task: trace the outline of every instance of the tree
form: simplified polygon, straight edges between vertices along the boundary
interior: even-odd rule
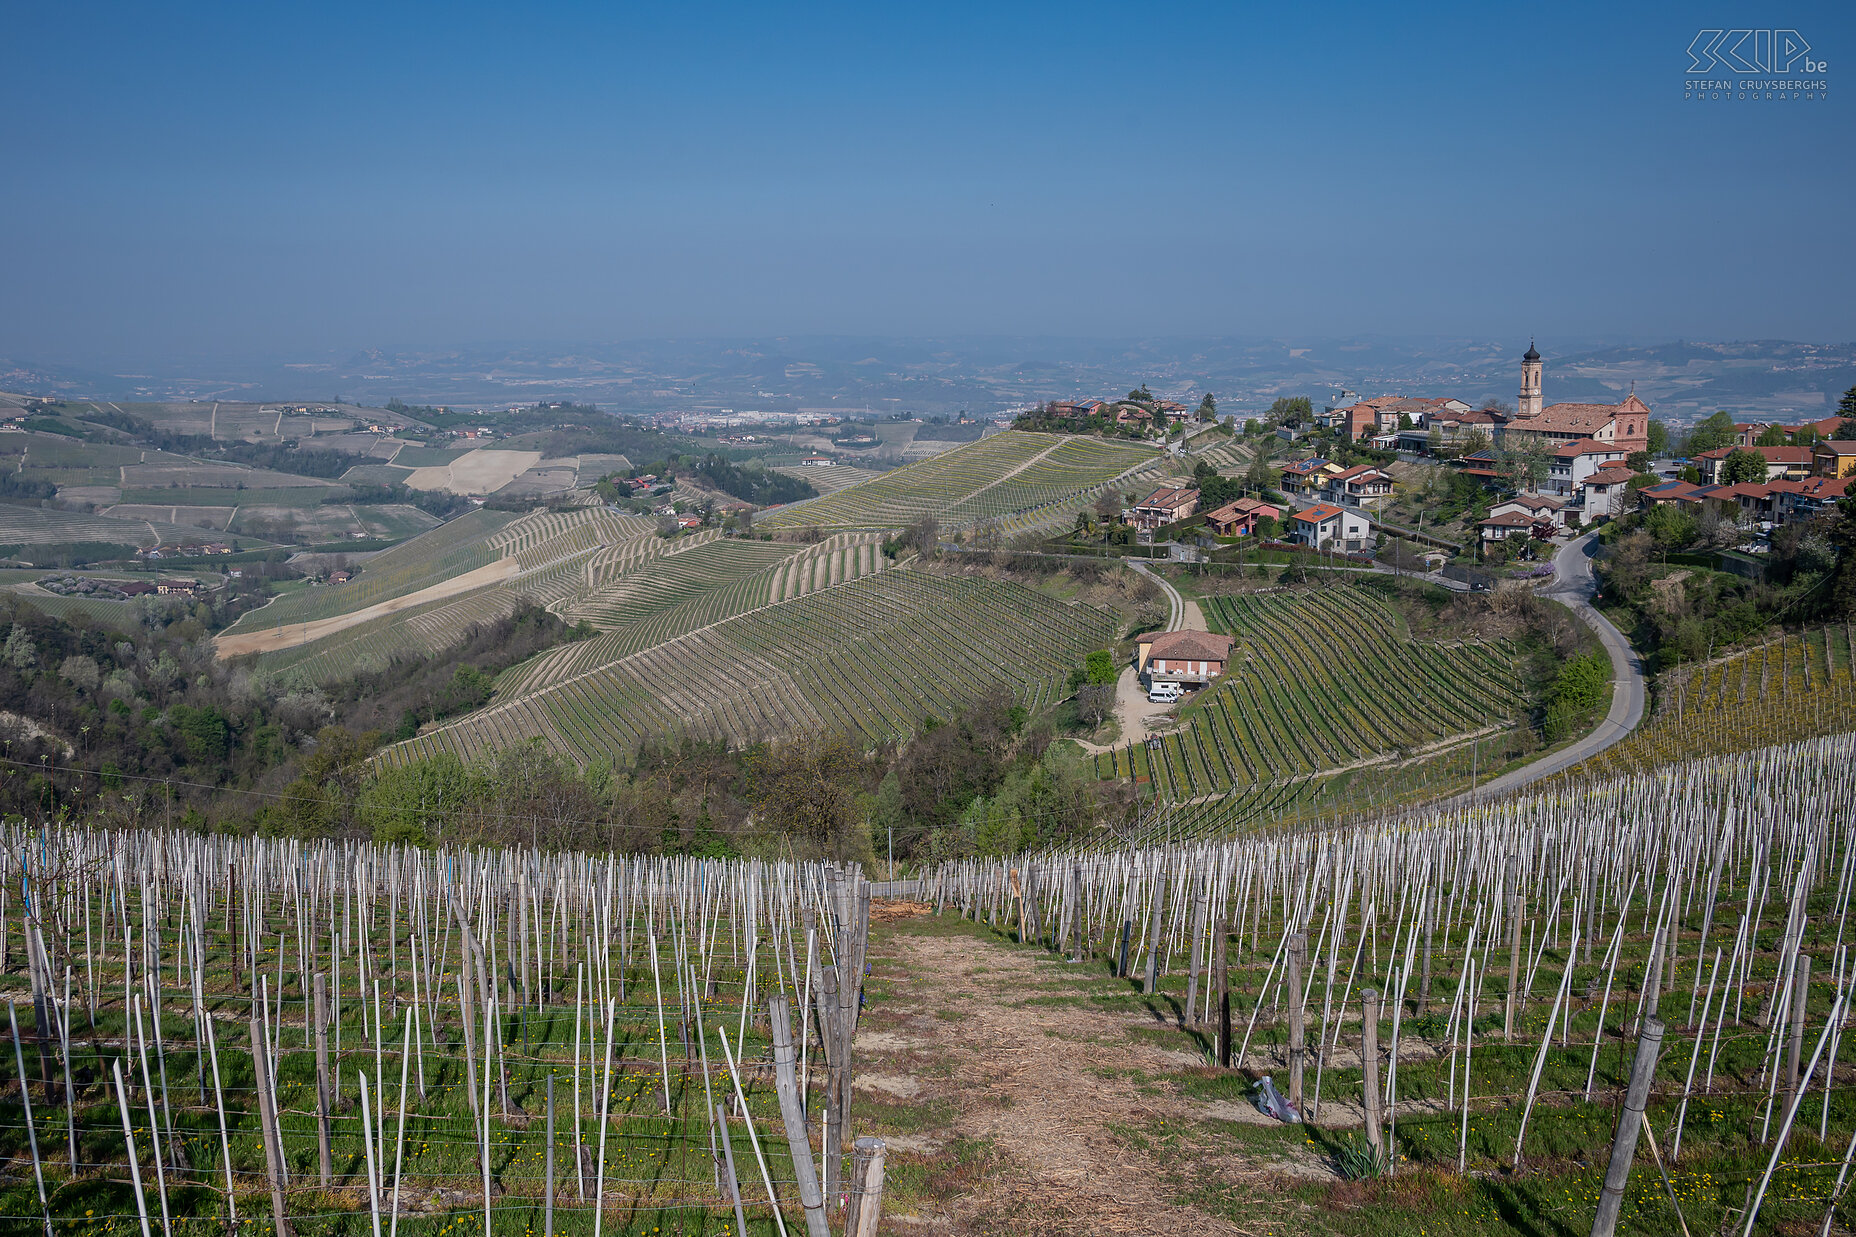
[[[1856,418],[1846,418],[1840,422],[1833,435],[1835,439],[1845,441],[1856,440]]]
[[[1846,420],[1856,419],[1856,386],[1852,386],[1840,398],[1837,408],[1838,414]]]
[[[1416,428],[1409,414],[1405,413],[1400,413],[1397,428],[1401,431],[1408,431]]]
[[[1738,448],[1728,454],[1722,465],[1718,475],[1720,484],[1727,485],[1765,482],[1767,475],[1766,461],[1761,453],[1750,449]]]
[[[1246,420],[1244,427],[1244,432],[1246,436],[1253,436],[1261,432],[1262,426],[1260,422],[1255,418],[1250,418]]]
[[[1513,405],[1498,397],[1489,397],[1482,406],[1482,410],[1510,416],[1514,411]]]
[[[1837,558],[1828,605],[1831,617],[1849,621],[1856,616],[1856,496],[1847,496],[1838,501],[1839,518],[1829,532],[1829,542],[1836,548]]]
[[[1667,456],[1670,450],[1670,434],[1665,422],[1652,418],[1647,425],[1647,447],[1653,457]]]
[[[1199,405],[1197,415],[1200,421],[1216,421],[1216,402],[1213,394],[1208,391],[1204,395]]]
[[[1112,685],[1091,683],[1080,687],[1077,692],[1077,712],[1080,719],[1092,726],[1099,726],[1113,711],[1116,692]]]
[[[1486,450],[1490,447],[1491,441],[1487,432],[1480,427],[1473,427],[1464,434],[1459,444],[1459,454],[1465,456]]]
[[[1736,433],[1732,416],[1723,409],[1694,426],[1688,437],[1686,453],[1693,455],[1734,445]]]
[[[1767,426],[1760,434],[1756,440],[1756,446],[1786,446],[1788,437],[1784,426],[1773,424]]]
[[[1304,419],[1312,416],[1312,403],[1306,395],[1297,397],[1278,397],[1272,404],[1267,414],[1268,419],[1277,424],[1293,427],[1299,425]]]
[[[1648,451],[1637,451],[1629,454],[1626,459],[1626,464],[1634,472],[1639,473],[1650,472],[1652,463],[1652,453]]]
[[[1552,455],[1549,446],[1537,436],[1529,434],[1513,447],[1505,447],[1501,453],[1501,469],[1518,491],[1525,492],[1535,491],[1545,482],[1550,474]]]
[[[750,761],[750,774],[757,809],[765,824],[815,854],[843,860],[868,858],[869,838],[862,830],[858,806],[858,781],[862,765],[861,755],[840,738],[809,738],[784,747],[765,749]]]
[[[1086,675],[1088,683],[1096,685],[1113,685],[1118,677],[1118,669],[1112,651],[1104,649],[1092,651],[1086,658]]]

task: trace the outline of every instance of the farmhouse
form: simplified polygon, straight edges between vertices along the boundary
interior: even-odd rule
[[[200,586],[199,581],[194,579],[175,579],[162,579],[157,582],[156,589],[157,594],[163,596],[194,596]]]
[[[1228,636],[1205,632],[1180,630],[1143,636],[1137,644],[1137,674],[1150,682],[1167,681],[1188,684],[1206,684],[1223,673],[1229,660],[1232,639]]]
[[[1139,527],[1151,530],[1183,519],[1195,513],[1200,497],[1200,490],[1195,487],[1178,486],[1160,488],[1129,510],[1129,522]]]
[[[829,456],[816,454],[807,456],[800,461],[801,465],[827,467],[836,465],[836,460]]]
[[[1344,508],[1328,503],[1318,503],[1295,514],[1292,539],[1314,549],[1330,548],[1354,552],[1371,548],[1372,523],[1364,513],[1355,508]]]
[[[1236,536],[1253,535],[1262,519],[1281,520],[1284,509],[1255,498],[1243,497],[1235,500],[1207,514],[1204,518],[1206,527],[1219,536]]]

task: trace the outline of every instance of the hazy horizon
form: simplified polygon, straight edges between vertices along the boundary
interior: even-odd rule
[[[643,11],[559,4],[519,12],[472,6],[412,12],[340,4],[299,12],[226,6],[35,8],[13,14],[3,145],[14,191],[0,200],[13,293],[0,304],[0,356],[73,364],[273,360],[490,346],[773,337],[1144,339],[1856,340],[1850,235],[1852,113],[1844,95],[1765,102],[1682,98],[1701,22],[1797,30],[1834,88],[1856,18],[1843,6],[1750,4],[1723,15],[1582,5],[1542,11],[1432,6],[1419,13],[1354,4],[1290,11],[1207,6],[765,10],[734,6]]]

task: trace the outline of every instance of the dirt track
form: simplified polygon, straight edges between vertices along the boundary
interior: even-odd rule
[[[926,1225],[957,1234],[1166,1233],[1173,1237],[1249,1232],[1223,1216],[1182,1204],[1129,1134],[1157,1120],[1184,1129],[1206,1121],[1264,1122],[1249,1105],[1195,1101],[1157,1080],[1201,1067],[1202,1061],[1143,1040],[1138,1022],[1072,998],[1070,977],[1049,972],[1067,965],[1039,951],[1010,947],[917,919],[873,947],[873,958],[892,991],[867,1013],[856,1047],[858,1105],[945,1116],[926,1129],[882,1134],[903,1160],[924,1157],[935,1197],[896,1206],[900,1232]],[[1199,1148],[1194,1171],[1205,1179],[1257,1185],[1275,1174],[1328,1175],[1314,1158],[1239,1155],[1227,1147]],[[973,1148],[986,1148],[991,1162],[975,1161]]]
[[[222,634],[214,639],[215,653],[222,658],[275,651],[296,646],[337,633],[365,622],[434,601],[456,596],[514,576],[519,570],[518,559],[507,557],[493,563],[409,594],[391,599],[349,614],[250,632]]]

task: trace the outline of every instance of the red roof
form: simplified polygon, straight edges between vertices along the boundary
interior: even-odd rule
[[[1340,515],[1344,514],[1342,508],[1326,503],[1319,503],[1295,514],[1296,522],[1319,523]]]
[[[1228,661],[1232,642],[1231,636],[1206,632],[1178,630],[1143,638],[1150,646],[1148,655],[1150,659]]]
[[[1605,466],[1594,471],[1587,479],[1587,484],[1596,483],[1603,485],[1627,482],[1636,474],[1626,466]]]
[[[1331,479],[1338,481],[1352,480],[1368,474],[1381,473],[1381,470],[1372,465],[1363,464],[1354,466],[1334,475]]]
[[[1713,449],[1696,455],[1697,459],[1724,459],[1733,452],[1750,450],[1758,453],[1769,463],[1786,463],[1809,464],[1812,458],[1812,448],[1800,446],[1766,446],[1744,447],[1734,446]]]
[[[1535,521],[1534,517],[1518,512],[1506,512],[1499,515],[1489,517],[1479,522],[1479,526],[1494,526],[1517,527],[1531,526]]]
[[[1200,491],[1194,487],[1161,487],[1136,506],[1141,507],[1163,507],[1171,509],[1196,503],[1200,496]]]
[[[1561,445],[1554,453],[1558,456],[1570,459],[1585,454],[1616,454],[1621,456],[1627,453],[1614,444],[1584,440],[1572,440]]]

